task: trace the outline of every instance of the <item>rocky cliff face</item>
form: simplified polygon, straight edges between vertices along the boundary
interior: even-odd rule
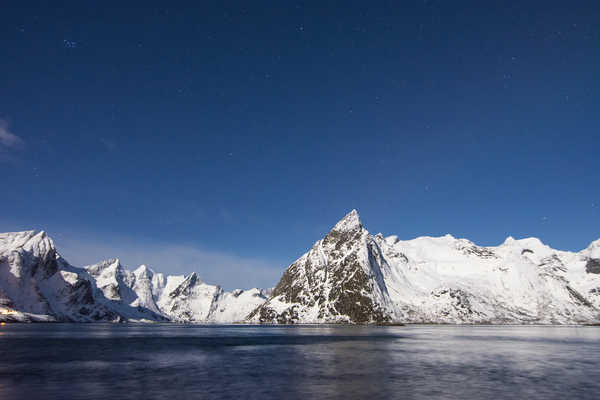
[[[518,240],[509,237],[501,246],[481,247],[465,239],[456,239],[449,235],[437,238],[423,237],[403,242],[394,236],[371,235],[364,229],[356,211],[351,211],[328,234],[288,268],[269,299],[250,314],[248,321],[264,323],[342,323],[414,322],[431,323],[582,323],[598,321],[600,314],[600,280],[596,260],[600,259],[600,241],[594,242],[588,249],[575,253],[554,250],[534,238]]]
[[[380,266],[378,248],[362,225],[357,213],[353,211],[343,219],[329,232],[325,238],[319,241],[304,255],[289,267],[274,290],[270,299],[251,314],[249,320],[258,322],[285,323],[310,322],[345,322],[368,323],[390,321],[394,316]]]

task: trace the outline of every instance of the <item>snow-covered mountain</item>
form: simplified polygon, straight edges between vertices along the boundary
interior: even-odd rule
[[[155,272],[143,265],[133,272],[123,268],[118,259],[106,261],[82,268],[73,267],[58,254],[52,241],[45,232],[21,232],[0,234],[0,321],[73,321],[80,322],[103,321],[142,321],[229,322],[240,321],[267,298],[269,292],[260,289],[226,292],[218,286],[209,285],[201,281],[195,272],[188,276],[166,276]]]
[[[481,247],[465,239],[457,239],[449,235],[442,237],[424,237],[403,241],[394,236],[371,235],[363,226],[355,209],[347,215],[321,240],[317,241],[309,251],[288,267],[268,301],[253,311],[248,321],[265,323],[309,323],[342,322],[365,323],[406,322],[441,323],[596,323],[600,317],[600,239],[586,249],[577,253],[554,250],[535,238],[516,240],[510,237],[498,247]]]
[[[356,211],[352,211],[336,224],[328,234],[288,268],[273,291],[256,289],[227,292],[219,287],[202,282],[196,272],[186,276],[166,276],[143,265],[132,272],[124,268],[117,258],[81,268],[73,267],[58,254],[51,239],[43,232],[36,233],[32,231],[0,234],[0,321],[164,321],[218,323],[242,321],[254,323],[386,323],[391,322],[456,323],[539,323],[548,324],[600,322],[600,239],[578,253],[554,250],[535,238],[516,240],[510,237],[498,247],[485,247],[448,235],[441,237],[424,237],[403,241],[394,236],[371,235],[363,226]]]

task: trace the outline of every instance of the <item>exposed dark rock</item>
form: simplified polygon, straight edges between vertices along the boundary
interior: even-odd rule
[[[432,292],[432,295],[436,297],[442,297],[446,296],[453,300],[451,303],[451,307],[460,315],[465,316],[475,315],[479,315],[481,313],[474,311],[470,299],[472,295],[464,290],[460,289],[447,288]],[[448,316],[451,312],[451,309],[441,310],[442,315]]]
[[[465,254],[472,255],[482,258],[488,259],[489,258],[497,258],[496,254],[492,251],[484,247],[481,247],[473,245],[474,246],[469,246],[462,249]]]
[[[580,304],[584,305],[588,307],[593,307],[593,305],[583,296],[577,291],[574,289],[567,285],[566,288],[569,292],[573,299]]]
[[[84,315],[88,315],[90,314],[90,310],[89,309],[85,307],[81,307],[78,311],[80,314]]]
[[[33,258],[33,262],[31,268],[31,277],[35,276],[39,271],[44,279],[48,278],[55,274],[58,270],[58,265],[56,259],[56,252],[54,249],[50,249],[47,254],[41,257],[35,257],[28,255]]]
[[[589,273],[596,274],[600,274],[600,259],[589,258],[587,261],[586,266],[586,272]]]
[[[300,302],[300,295],[302,291],[303,287],[300,282],[296,282],[299,274],[299,266],[293,263],[284,273],[281,279],[274,289],[273,292],[272,297],[283,295],[285,297],[285,301],[291,303],[296,303]]]
[[[567,270],[563,263],[556,254],[552,254],[554,255],[542,259],[539,265],[540,275],[548,278],[562,281],[566,282],[564,274]]]
[[[92,286],[90,281],[83,279],[79,279],[72,287],[72,293],[69,297],[68,304],[74,305],[79,304],[84,304],[89,305],[94,304],[94,299]]]
[[[181,296],[189,296],[193,287],[195,286],[199,279],[196,273],[192,273],[174,290],[169,295],[169,297],[174,298]]]

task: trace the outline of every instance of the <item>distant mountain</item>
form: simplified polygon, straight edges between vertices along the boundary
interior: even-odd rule
[[[457,239],[449,235],[436,238],[426,236],[402,242],[395,236],[372,235],[364,228],[356,211],[351,211],[321,240],[317,241],[309,251],[288,267],[269,299],[250,314],[248,321],[264,323],[375,323],[398,322],[425,323],[482,323],[505,324],[527,323],[556,324],[598,322],[600,315],[600,239],[579,253],[554,250],[535,238],[516,240],[509,237],[502,245],[495,247],[481,247],[465,239]]]
[[[81,268],[73,267],[58,254],[51,239],[43,232],[36,233],[32,231],[0,234],[0,321],[69,321],[82,322],[105,321],[165,321],[211,323],[247,322],[252,323],[482,323],[505,324],[532,323],[548,324],[591,323],[600,321],[600,239],[578,253],[554,250],[534,238],[516,240],[510,237],[498,247],[481,247],[465,239],[457,239],[449,235],[436,238],[426,236],[402,242],[395,236],[372,235],[364,228],[356,211],[352,211],[336,224],[328,234],[288,268],[274,290],[251,289],[227,292],[219,287],[203,283],[195,272],[187,276],[166,276],[143,265],[130,272],[116,259]]]
[[[195,273],[188,276],[165,276],[142,265],[133,272],[124,269],[117,258],[82,268],[72,267],[57,253],[53,241],[43,232],[21,232],[0,234],[0,321],[63,321],[82,322],[105,321],[117,322],[124,321],[158,321],[207,322],[221,323],[241,321],[254,309],[265,301],[269,292],[261,289],[241,290],[226,292],[218,286],[209,285],[201,281]]]

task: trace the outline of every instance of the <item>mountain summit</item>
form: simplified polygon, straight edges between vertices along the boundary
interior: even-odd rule
[[[378,250],[370,235],[363,227],[357,212],[353,210],[334,226],[324,239],[317,241],[309,251],[289,267],[274,290],[270,299],[256,310],[249,317],[251,321],[278,323],[313,322],[354,322],[363,323],[388,321],[392,319],[393,309],[390,305],[380,266],[377,262],[372,262],[372,258],[377,256]]]
[[[358,212],[354,209],[345,216],[332,228],[332,231],[337,231],[339,232],[350,231],[364,228],[363,227]]]

